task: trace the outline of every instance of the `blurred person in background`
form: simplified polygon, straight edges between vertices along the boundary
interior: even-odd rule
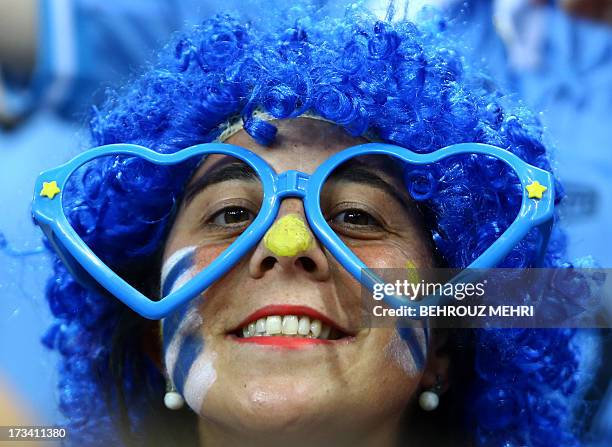
[[[561,7],[570,13],[577,16],[591,19],[607,23],[612,25],[612,3],[608,0],[559,0]]]
[[[1,0],[0,5],[0,66],[2,70],[2,102],[0,106],[4,127],[15,125],[33,113],[43,110],[49,110],[71,120],[84,118],[88,108],[99,99],[105,86],[112,85],[140,66],[167,37],[188,23],[194,23],[209,11],[210,4],[188,0],[169,0],[120,2],[116,1],[96,2],[81,0]]]

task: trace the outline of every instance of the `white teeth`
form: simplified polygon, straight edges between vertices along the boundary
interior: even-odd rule
[[[310,329],[311,331],[314,336],[314,337],[318,337],[321,333],[322,328],[322,324],[320,320],[314,320],[311,322]]]
[[[266,320],[266,333],[269,335],[280,334],[282,330],[282,321],[280,316],[268,316]]]
[[[266,318],[262,318],[256,321],[256,332],[262,334],[266,332]]]
[[[322,327],[321,334],[320,332],[319,338],[324,339],[329,339],[329,336],[331,331],[331,327],[327,325],[323,324]]]
[[[293,335],[297,334],[298,330],[298,317],[294,315],[288,315],[283,317],[282,322],[282,333],[288,335]]]
[[[299,320],[298,327],[298,334],[303,335],[307,335],[310,331],[310,318],[306,316],[302,316]]]
[[[329,325],[324,324],[318,319],[311,319],[307,316],[288,315],[282,316],[275,315],[260,319],[250,323],[242,328],[242,336],[245,338],[250,337],[261,336],[284,335],[310,338],[329,339],[331,328]]]

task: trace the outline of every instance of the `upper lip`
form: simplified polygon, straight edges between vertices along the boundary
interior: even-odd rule
[[[281,316],[286,315],[307,316],[313,319],[317,319],[337,330],[342,332],[347,335],[354,335],[348,330],[340,325],[335,321],[318,311],[308,306],[298,305],[276,304],[274,305],[267,305],[253,312],[244,319],[234,328],[229,332],[234,332],[259,319],[269,316],[277,315]]]

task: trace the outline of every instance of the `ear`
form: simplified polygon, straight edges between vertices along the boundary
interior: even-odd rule
[[[424,391],[439,386],[439,391],[441,395],[449,389],[449,377],[450,355],[448,351],[448,343],[449,331],[442,329],[432,329],[428,349],[428,353],[426,365],[420,382],[420,386]]]

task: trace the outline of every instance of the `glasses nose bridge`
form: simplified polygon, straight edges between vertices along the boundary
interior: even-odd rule
[[[307,174],[296,170],[288,170],[278,176],[277,187],[277,194],[280,199],[287,197],[296,197],[304,199],[308,186],[311,177]]]

